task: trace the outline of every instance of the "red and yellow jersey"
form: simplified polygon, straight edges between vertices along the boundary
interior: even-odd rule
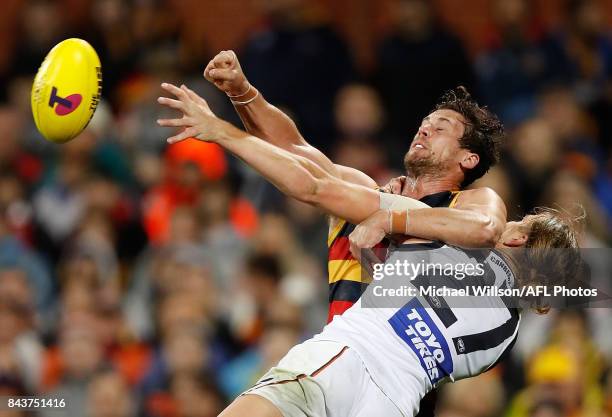
[[[329,287],[329,300],[328,323],[332,320],[334,316],[342,314],[357,301],[369,283],[370,279],[366,274],[362,274],[361,266],[355,258],[351,255],[348,237],[357,226],[341,219],[332,218],[328,238],[328,265]],[[461,191],[446,191],[422,197],[421,201],[432,207],[453,207]],[[374,247],[375,252],[385,251],[389,244],[389,240],[385,239]]]

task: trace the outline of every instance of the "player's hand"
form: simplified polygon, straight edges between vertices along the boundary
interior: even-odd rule
[[[184,128],[178,135],[167,138],[167,143],[175,143],[186,139],[192,137],[205,141],[210,141],[214,142],[222,127],[223,121],[216,117],[205,100],[183,84],[180,88],[168,83],[162,83],[161,87],[168,92],[177,98],[159,97],[158,102],[163,105],[181,112],[183,117],[174,119],[160,119],[157,121],[160,126]]]
[[[385,185],[381,187],[381,191],[392,194],[401,194],[406,178],[406,176],[401,176],[399,177],[393,178]]]
[[[367,249],[371,249],[383,240],[388,232],[389,224],[389,212],[386,210],[379,210],[358,225],[349,236],[350,250],[351,254],[359,261],[362,262],[362,250]]]
[[[249,84],[243,72],[237,57],[233,50],[219,52],[208,64],[205,69],[203,74],[205,78],[219,89],[229,95],[234,97],[238,97],[247,93],[249,89]]]

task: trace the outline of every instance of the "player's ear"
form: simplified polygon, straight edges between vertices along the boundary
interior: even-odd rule
[[[513,233],[512,235],[505,238],[503,242],[502,242],[504,246],[511,247],[522,247],[526,244],[528,239],[528,235],[526,233],[518,232],[517,233]]]
[[[475,168],[476,166],[479,162],[479,155],[475,153],[469,152],[465,152],[464,156],[460,162],[462,169],[467,170]]]

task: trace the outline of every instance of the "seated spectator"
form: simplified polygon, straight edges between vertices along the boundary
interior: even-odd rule
[[[267,1],[260,3],[263,7],[264,19],[262,27],[248,40],[241,53],[241,62],[250,80],[270,102],[291,109],[305,138],[318,148],[327,149],[332,138],[333,126],[333,100],[338,89],[352,78],[353,66],[350,54],[345,43],[336,33],[333,27],[321,18],[321,14],[312,13],[313,3],[303,0]]]
[[[376,63],[378,68],[375,74],[376,84],[382,96],[389,118],[389,126],[394,136],[404,144],[403,150],[420,124],[421,118],[431,110],[442,91],[464,84],[471,92],[473,81],[472,69],[465,50],[459,39],[445,28],[437,18],[433,3],[425,0],[401,0],[393,3],[391,31],[378,46]]]
[[[35,392],[40,388],[43,347],[35,326],[35,314],[33,306],[33,294],[24,273],[19,270],[0,270],[0,330],[0,372],[0,376],[17,381],[28,391]]]
[[[546,185],[559,167],[562,149],[561,140],[552,125],[542,118],[530,118],[518,125],[514,130],[509,138],[507,146],[508,154],[503,163],[510,169],[513,174],[511,178],[512,189],[522,198],[517,204],[526,212],[537,206],[546,190]]]
[[[10,234],[4,215],[0,211],[0,275],[4,272],[7,276],[17,274],[22,275],[26,280],[31,292],[32,300],[30,300],[41,322],[41,329],[47,328],[45,319],[53,306],[54,302],[54,291],[52,279],[47,265],[36,253],[24,246],[22,242],[14,236]]]
[[[65,326],[60,330],[58,344],[47,351],[45,367],[44,392],[55,398],[64,398],[70,406],[66,408],[66,416],[82,417],[83,411],[87,409],[87,388],[89,383],[101,369],[108,365],[105,355],[104,348],[94,326],[95,318],[91,316],[84,316],[80,318],[73,315],[70,319],[70,324]],[[54,415],[55,411],[51,409],[44,409],[41,415],[50,417]]]
[[[283,277],[283,272],[279,257],[273,255],[253,253],[246,261],[244,268],[244,275],[234,290],[237,298],[242,301],[234,304],[229,309],[231,330],[245,346],[257,343],[262,333],[263,323],[267,310],[277,303],[285,302],[280,291],[280,282]]]
[[[571,215],[576,216],[585,215],[586,223],[586,227],[581,237],[581,247],[589,248],[598,247],[606,247],[605,240],[609,233],[611,225],[605,211],[585,181],[571,172],[564,170],[560,170],[549,180],[547,190],[542,196],[541,203],[549,206],[558,207],[564,210]]]
[[[541,401],[543,402],[536,403],[531,409],[529,413],[529,417],[564,417],[565,415],[563,408],[561,404],[555,401]]]
[[[497,417],[501,414],[504,403],[504,392],[502,382],[498,374],[494,371],[480,375],[476,377],[462,380],[449,384],[442,388],[441,393],[436,411],[436,416],[443,417]]]
[[[176,408],[176,417],[215,417],[223,410],[224,399],[219,389],[213,381],[210,376],[203,375],[198,377],[184,374],[180,374],[173,378],[170,391]]]
[[[170,147],[166,153],[165,167],[166,177],[157,187],[153,188],[144,196],[143,207],[143,223],[149,240],[155,244],[161,244],[168,240],[170,221],[174,209],[181,206],[194,206],[198,200],[202,189],[208,180],[218,180],[223,177],[227,169],[226,160],[223,152],[217,145],[193,140],[188,140],[180,143],[178,147]]]
[[[135,403],[132,393],[129,387],[119,374],[113,371],[102,371],[93,377],[87,388],[87,398],[86,417],[131,417],[136,416]]]
[[[14,398],[29,395],[30,393],[25,388],[19,379],[13,375],[8,374],[4,372],[0,372],[0,395],[4,398]],[[3,410],[3,417],[29,417],[28,411],[21,408],[14,407]]]
[[[605,20],[605,12],[602,7],[602,3],[596,0],[571,0],[566,2],[566,15],[569,23],[559,35],[568,64],[569,81],[575,95],[580,103],[587,106],[596,102],[601,99],[610,103],[610,98],[605,96],[604,92],[612,74],[612,42],[609,36],[609,25],[607,26]]]
[[[595,386],[585,384],[585,376],[581,367],[581,362],[570,349],[560,346],[551,345],[536,353],[528,367],[528,386],[513,399],[510,405],[508,413],[508,417],[527,417],[534,406],[543,401],[554,401],[561,405],[564,416],[570,415],[585,416],[599,416],[602,410],[602,400],[601,391]]]
[[[24,74],[29,75],[35,73],[45,56],[46,52],[52,48],[54,44],[62,40],[65,28],[64,16],[60,7],[57,2],[46,0],[34,0],[36,1],[27,2],[22,9],[19,18],[18,32],[21,43],[20,47],[14,49],[14,54],[9,61],[12,66],[9,72],[12,76]]]
[[[249,349],[223,367],[220,372],[219,377],[220,385],[226,397],[233,398],[237,396],[252,386],[270,366],[274,366],[288,351],[300,341],[300,328],[289,324],[277,323],[271,322],[265,329],[261,337],[261,341],[257,347]]]
[[[123,303],[123,307],[129,324],[133,332],[142,340],[152,340],[155,334],[154,312],[166,302],[165,297],[187,292],[189,296],[197,295],[204,318],[208,314],[216,317],[217,302],[215,298],[217,293],[214,275],[215,271],[207,248],[197,240],[199,227],[193,210],[176,210],[172,230],[172,241],[160,248],[150,248],[142,256],[135,269],[134,274]],[[195,292],[189,293],[189,288]]]
[[[336,97],[335,108],[335,119],[337,134],[333,160],[337,164],[353,167],[365,173],[374,179],[379,184],[384,184],[397,173],[388,171],[385,148],[392,144],[383,137],[381,133],[384,116],[382,105],[376,91],[367,85],[359,84],[349,84],[341,89]]]
[[[163,416],[168,415],[163,410],[172,406],[172,398],[171,393],[173,379],[180,376],[188,376],[196,379],[211,372],[211,354],[206,338],[206,333],[201,330],[203,328],[184,322],[166,330],[161,341],[160,349],[149,371],[142,384],[141,390],[143,401],[143,411],[145,415],[156,416]]]
[[[0,170],[4,176],[10,176],[18,180],[23,191],[27,191],[39,181],[43,173],[44,165],[42,159],[24,145],[28,123],[32,124],[33,122],[29,117],[29,103],[26,103],[28,108],[24,109],[17,108],[22,103],[16,103],[12,106],[0,106],[0,125],[3,126],[0,147]],[[29,94],[30,84],[26,84],[26,89],[14,93],[16,94]],[[11,87],[16,88],[20,88],[17,81],[13,81]],[[37,137],[37,142],[41,140],[41,137]]]
[[[58,166],[56,178],[39,189],[33,197],[34,218],[37,224],[37,235],[35,241],[38,246],[51,255],[54,262],[58,260],[62,249],[62,245],[78,226],[85,212],[85,204],[82,193],[82,188],[86,179],[88,167],[86,161],[71,159],[65,154]]]
[[[494,26],[491,30],[490,40],[486,51],[477,58],[476,63],[477,74],[484,101],[508,124],[513,125],[521,122],[535,111],[536,103],[536,96],[541,89],[550,83],[563,82],[566,78],[567,62],[558,41],[546,33],[535,12],[534,3],[524,0],[496,0],[493,4],[493,18]]]

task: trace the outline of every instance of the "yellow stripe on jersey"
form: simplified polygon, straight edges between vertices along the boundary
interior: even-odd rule
[[[343,280],[368,283],[371,282],[371,278],[365,274],[363,278],[361,267],[357,260],[351,259],[353,260],[332,260],[328,262],[329,283],[331,284]]]
[[[461,193],[461,191],[452,191],[453,197],[448,207],[451,208],[453,208],[455,205],[458,198]]]
[[[333,242],[337,236],[340,232],[342,228],[346,223],[346,221],[344,220],[339,219],[335,218],[332,218],[331,222],[335,219],[337,223],[330,232],[328,236],[328,242],[327,240],[328,247],[332,245]]]

